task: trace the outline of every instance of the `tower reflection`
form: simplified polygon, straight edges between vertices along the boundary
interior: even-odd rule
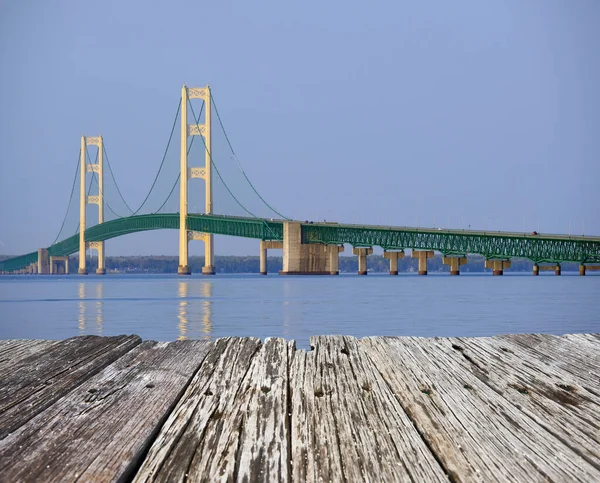
[[[198,305],[194,305],[188,298],[192,289],[195,293],[199,283],[195,281],[180,281],[178,284],[178,296],[180,300],[178,304],[178,329],[179,333],[178,340],[184,340],[195,336],[189,333],[190,329],[189,324],[190,319],[197,319],[192,313]],[[211,301],[213,287],[212,282],[200,282],[200,294],[203,300],[201,304],[202,310],[201,320],[202,324],[198,332],[203,334],[203,338],[209,340],[211,337],[213,325],[212,320],[212,299]]]
[[[101,282],[96,285],[96,299],[97,297],[96,306],[97,311],[96,316],[96,327],[98,335],[102,335],[103,331],[103,283]]]
[[[182,299],[179,303],[178,312],[178,316],[179,322],[178,326],[179,332],[178,340],[183,340],[187,339],[188,323],[188,303],[187,299],[188,293],[188,281],[180,281],[178,285],[178,297]]]
[[[85,314],[86,310],[85,301],[85,284],[81,281],[78,286],[78,295],[80,300],[78,303],[79,312],[78,319],[78,326],[80,335],[85,335]]]
[[[93,314],[87,314],[88,309],[86,297],[86,285],[83,281],[78,284],[78,295],[79,299],[78,306],[79,311],[78,316],[78,327],[80,335],[86,335],[86,317],[93,318]],[[98,335],[102,335],[103,331],[103,283],[97,283],[95,290],[95,298],[97,299],[95,304],[96,312],[96,331]]]
[[[213,287],[211,282],[204,282],[202,286],[202,294],[205,299],[202,303],[203,308],[202,325],[202,331],[204,334],[204,339],[208,340],[211,338],[212,328],[212,299],[211,301]]]

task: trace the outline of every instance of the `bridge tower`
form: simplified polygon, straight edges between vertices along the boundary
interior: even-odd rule
[[[86,242],[85,238],[86,220],[86,207],[89,203],[98,205],[98,223],[104,223],[104,194],[103,171],[103,141],[102,136],[92,137],[81,136],[80,173],[80,220],[79,233],[80,237],[79,258],[79,266],[78,273],[87,275],[86,260],[86,248],[98,250],[98,265],[96,273],[102,275],[106,273],[105,264],[105,260],[104,241],[98,241]],[[98,178],[98,194],[88,196],[86,189],[86,180],[88,172],[97,174]],[[86,159],[87,146],[93,145],[98,147],[98,162],[94,163]]]
[[[194,232],[187,229],[188,201],[188,180],[195,178],[205,179],[205,214],[212,214],[212,185],[211,181],[212,175],[211,150],[211,95],[209,86],[198,88],[189,88],[184,84],[181,95],[181,137],[180,172],[180,216],[179,259],[178,274],[187,276],[191,273],[188,262],[188,245],[190,240],[202,240],[205,244],[205,264],[202,270],[202,274],[211,275],[215,273],[213,235],[206,233]],[[205,165],[201,167],[188,167],[188,159],[187,152],[188,136],[203,135],[205,147]],[[205,124],[188,124],[187,119],[188,99],[202,99],[205,103]]]

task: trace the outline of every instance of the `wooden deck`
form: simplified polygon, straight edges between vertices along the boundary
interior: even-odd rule
[[[311,338],[311,351],[296,350],[294,343],[281,339],[225,338],[214,341],[142,342],[138,336],[101,337],[87,336],[60,341],[0,340],[0,481],[194,481],[205,480],[240,481],[600,481],[600,335],[509,335],[490,338],[409,338],[324,336]]]

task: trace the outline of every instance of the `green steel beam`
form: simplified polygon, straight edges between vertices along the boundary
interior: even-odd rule
[[[490,259],[525,258],[537,263],[544,262],[559,263],[569,261],[583,263],[600,263],[600,238],[556,235],[532,235],[521,233],[444,230],[398,227],[365,226],[328,223],[302,224],[303,243],[348,244],[361,247],[379,246],[387,250],[401,250],[406,248],[422,250],[435,250],[445,255],[460,254],[478,254]]]
[[[417,228],[352,225],[332,223],[302,223],[303,243],[347,244],[357,247],[379,246],[387,250],[417,249],[438,251],[445,255],[460,254],[479,254],[489,259],[525,258],[537,263],[559,263],[568,261],[583,263],[600,263],[600,238],[594,237],[556,235],[529,235],[524,233],[488,232],[461,230],[441,230]],[[208,233],[266,240],[283,240],[283,220],[193,214],[188,216],[188,229]],[[179,229],[179,213],[167,214],[139,215],[110,221],[88,228],[86,232],[86,241],[101,241],[136,232],[160,229]],[[75,253],[79,250],[79,236],[75,235],[47,248],[50,256],[63,256]],[[21,269],[37,261],[37,251],[0,262],[0,271],[11,271]]]

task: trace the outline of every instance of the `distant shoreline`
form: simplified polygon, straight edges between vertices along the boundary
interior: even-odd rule
[[[173,255],[142,255],[138,256],[106,256],[106,267],[108,272],[117,273],[153,273],[158,274],[177,273],[178,257]],[[245,273],[250,274],[259,272],[259,256],[215,256],[215,262],[217,273]],[[380,255],[370,255],[367,259],[367,270],[372,273],[389,273],[389,261]],[[477,255],[472,255],[468,257],[468,263],[461,267],[461,273],[481,273],[486,272],[484,265],[484,257]],[[339,255],[339,267],[340,273],[355,273],[358,269],[357,256]],[[428,261],[428,272],[433,273],[444,273],[449,272],[449,266],[442,264],[442,255],[437,255]],[[533,262],[522,259],[511,259],[511,268],[506,272],[532,272]],[[398,272],[403,273],[409,273],[418,270],[418,261],[410,257],[406,257],[398,261]],[[276,273],[282,269],[282,257],[272,256],[267,258],[267,272]],[[204,256],[193,256],[188,259],[193,274],[200,272],[204,263]],[[580,264],[573,262],[565,262],[561,264],[563,272],[577,272]],[[71,256],[70,273],[77,273],[77,256]],[[87,262],[88,270],[96,270],[96,258],[88,258]],[[7,255],[0,255],[0,260],[11,257]]]

